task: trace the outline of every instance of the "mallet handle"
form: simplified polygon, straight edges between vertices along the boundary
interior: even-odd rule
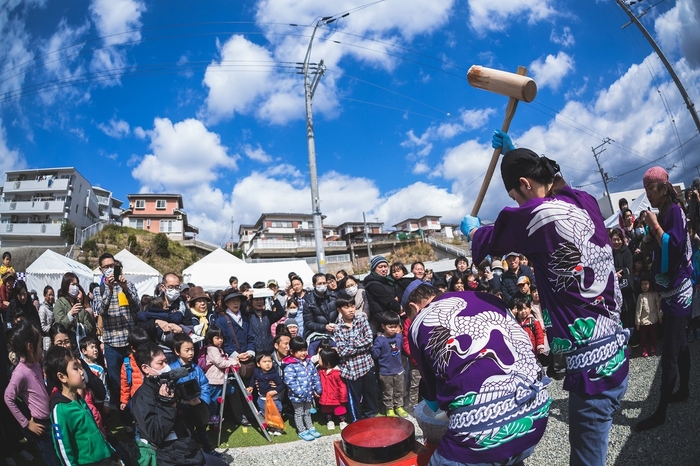
[[[495,148],[491,160],[480,189],[471,212],[471,216],[477,216],[484,199],[501,153],[501,148]],[[511,97],[509,101],[506,109],[504,121],[501,130],[506,134],[509,130],[510,124],[516,110],[518,102],[518,99]],[[519,66],[516,74],[523,76],[527,74],[527,67]]]

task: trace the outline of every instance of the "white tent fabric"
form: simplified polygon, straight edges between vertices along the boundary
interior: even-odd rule
[[[155,288],[160,282],[162,277],[160,272],[124,248],[113,257],[122,263],[123,271],[122,273],[129,282],[133,283],[137,290],[139,297],[146,295],[152,295]],[[102,273],[98,267],[92,271],[94,282],[100,283],[102,277]]]
[[[209,290],[225,289],[229,287],[228,281],[230,276],[236,276],[239,280],[239,284],[245,282],[252,284],[256,281],[266,281],[274,278],[283,288],[288,280],[287,276],[289,272],[293,271],[303,279],[305,284],[311,282],[313,272],[306,261],[302,260],[278,262],[258,263],[247,263],[220,248],[219,248],[189,267],[182,271],[183,282],[190,282]]]
[[[28,290],[36,290],[40,297],[42,296],[44,287],[49,284],[57,293],[60,287],[63,276],[66,272],[71,272],[75,273],[86,292],[89,285],[92,281],[93,275],[91,270],[86,266],[76,261],[56,253],[51,250],[46,250],[43,254],[36,259],[26,270],[26,279]]]
[[[640,212],[647,209],[651,207],[647,198],[646,193],[643,193],[636,198],[629,207],[629,208],[636,217],[638,217]],[[605,220],[605,224],[606,228],[613,228],[619,226],[618,219],[618,211],[613,214]],[[658,210],[653,209],[655,213]]]

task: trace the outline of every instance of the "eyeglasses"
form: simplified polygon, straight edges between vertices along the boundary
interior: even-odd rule
[[[172,290],[181,290],[180,285],[170,285],[165,287],[167,288],[165,289]]]

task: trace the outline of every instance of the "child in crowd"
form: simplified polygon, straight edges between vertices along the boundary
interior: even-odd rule
[[[11,264],[12,257],[10,251],[5,251],[2,256],[2,265],[0,265],[0,278],[4,275],[9,272],[13,274],[16,274],[15,270]],[[0,286],[2,283],[2,279],[0,279]]]
[[[4,400],[13,415],[24,430],[27,438],[36,441],[40,452],[47,466],[58,466],[59,462],[54,451],[51,434],[49,396],[44,380],[41,364],[43,352],[42,347],[42,335],[38,328],[30,321],[24,320],[18,323],[14,330],[12,338],[12,348],[20,360],[13,372],[9,383],[4,394]],[[27,418],[20,408],[17,398],[21,398],[31,417]]]
[[[523,276],[519,277],[516,284],[518,291],[514,294],[513,298],[524,299],[531,303],[531,285],[530,281],[528,277],[523,275]]]
[[[662,321],[662,314],[660,308],[660,296],[651,286],[651,280],[648,276],[644,276],[640,282],[641,292],[638,297],[636,308],[636,328],[640,333],[640,342],[642,349],[642,357],[654,356],[657,337],[657,324]],[[649,337],[650,348],[647,351],[647,337]]]
[[[468,272],[466,275],[466,290],[471,291],[475,291],[479,285],[476,274],[472,272]]]
[[[150,341],[148,334],[142,327],[132,327],[127,338],[127,342],[129,346],[129,355],[123,361],[120,373],[120,401],[119,399],[120,418],[128,434],[134,432],[132,427],[133,421],[130,412],[130,400],[143,383],[143,378],[142,373],[135,359],[135,354],[140,346]]]
[[[299,326],[297,320],[294,318],[288,318],[285,323],[286,325],[287,330],[291,338],[297,337],[299,334]]]
[[[283,379],[275,369],[273,362],[272,354],[267,352],[261,352],[256,355],[256,367],[246,389],[248,394],[252,394],[255,388],[258,395],[257,403],[260,410],[264,415],[265,409],[266,398],[269,394],[275,403],[278,411],[282,412],[282,405],[281,401],[284,396],[285,385]]]
[[[541,355],[544,351],[544,333],[543,328],[540,323],[532,314],[529,300],[522,298],[514,298],[513,303],[512,311],[520,325],[527,333],[531,341],[535,355]]]
[[[541,309],[539,294],[536,286],[530,286],[531,298],[531,312],[534,317],[540,324],[544,333],[544,350],[542,353],[542,357],[537,357],[544,366],[548,366],[550,351],[550,346],[547,337],[547,327],[544,321]]]
[[[402,339],[400,320],[399,316],[392,311],[379,314],[378,318],[382,331],[377,336],[370,351],[379,368],[379,383],[382,394],[382,398],[386,411],[386,416],[407,418],[408,414],[403,408],[404,384],[404,370],[401,357]]]
[[[55,450],[65,465],[75,465],[90,464],[104,466],[120,464],[117,459],[114,451],[103,435],[85,401],[79,393],[86,388],[82,365],[69,349],[61,346],[53,346],[48,350],[45,364],[46,376],[57,389],[50,398],[53,439]]]
[[[55,300],[55,294],[53,288],[48,285],[44,289],[44,301],[39,308],[39,316],[41,324],[41,329],[44,336],[43,343],[44,352],[50,347],[50,338],[48,337],[48,333],[55,320],[53,313],[53,307]]]
[[[302,337],[298,336],[292,339],[290,343],[290,355],[284,359],[284,382],[288,389],[288,396],[294,408],[295,423],[299,437],[306,441],[311,441],[322,436],[314,427],[311,417],[310,411],[313,398],[322,394],[322,390],[319,375],[308,355],[308,345]]]
[[[219,407],[218,400],[222,395],[224,382],[226,375],[226,369],[237,365],[236,359],[229,359],[227,353],[223,350],[224,338],[221,329],[215,325],[211,325],[207,331],[205,337],[205,366],[201,368],[204,370],[209,383],[209,395],[210,399],[209,406],[209,424],[218,425],[220,419],[217,413]],[[227,390],[227,395],[233,393],[234,389],[233,384],[229,384]]]
[[[108,414],[109,412],[109,404],[110,400],[108,386],[107,388],[106,369],[98,362],[99,354],[99,349],[97,340],[89,336],[80,340],[79,346],[83,359],[87,364],[92,373],[101,381],[105,388],[106,394],[103,400],[95,399],[94,400],[95,405],[101,415]]]
[[[319,376],[322,388],[322,392],[319,401],[322,410],[326,417],[328,431],[335,429],[334,415],[338,418],[340,430],[343,430],[347,425],[345,418],[346,410],[345,405],[348,401],[348,396],[347,387],[341,376],[339,365],[340,361],[340,357],[334,348],[321,348],[319,354]]]
[[[367,319],[363,313],[356,313],[354,301],[340,295],[336,300],[336,307],[340,313],[334,331],[334,336],[341,359],[341,374],[348,384],[349,395],[352,399],[350,405],[354,419],[358,420],[367,417],[375,417],[378,411],[378,390],[375,366],[372,358],[371,351],[373,340],[371,328]]]
[[[192,434],[193,438],[199,443],[206,454],[219,458],[223,456],[213,449],[206,433],[209,417],[210,390],[208,380],[203,370],[196,364],[192,364],[195,356],[194,344],[190,336],[183,333],[177,333],[173,339],[173,349],[179,359],[169,364],[171,370],[190,365],[193,370],[187,375],[177,380],[176,385],[181,385],[188,381],[193,379],[198,382],[200,390],[200,397],[189,400],[179,400],[179,407],[184,413],[184,422]]]

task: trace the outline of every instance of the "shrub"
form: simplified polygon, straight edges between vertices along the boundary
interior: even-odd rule
[[[155,254],[159,256],[167,258],[170,257],[169,244],[169,240],[164,233],[157,233],[153,238],[152,242]]]
[[[91,256],[97,256],[98,250],[97,242],[95,238],[90,238],[84,242],[82,248],[86,255]]]
[[[65,240],[66,244],[70,245],[74,244],[75,238],[75,231],[76,225],[71,221],[69,220],[62,223],[61,227],[60,232],[61,237]]]

